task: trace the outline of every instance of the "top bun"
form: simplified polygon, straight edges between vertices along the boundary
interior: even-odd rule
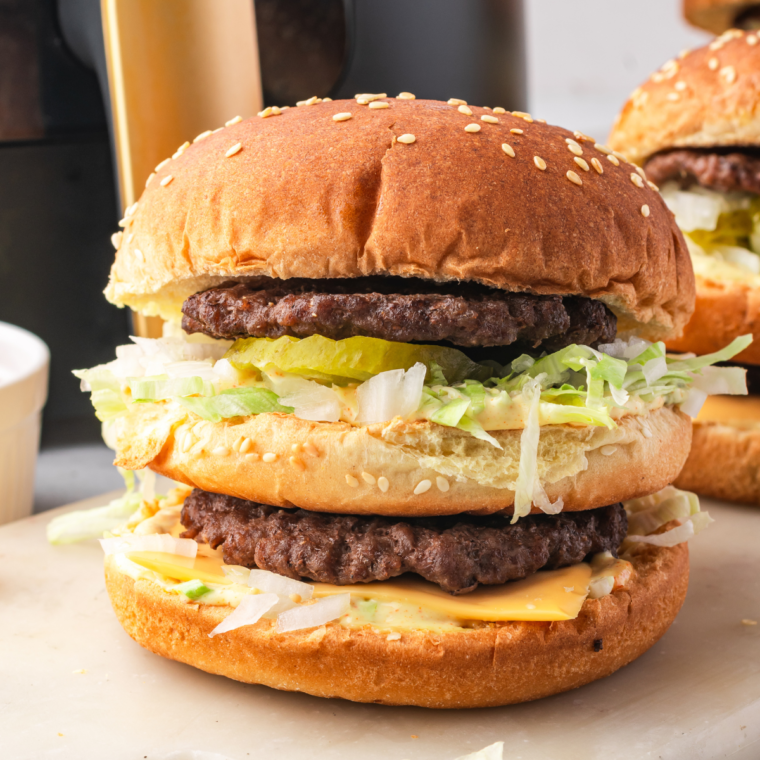
[[[660,195],[642,180],[635,169],[583,135],[534,121],[531,117],[439,102],[388,98],[388,108],[370,108],[354,100],[321,102],[239,122],[209,134],[162,163],[124,222],[126,228],[105,294],[112,303],[178,321],[183,300],[192,294],[225,281],[261,275],[279,278],[341,278],[383,274],[441,281],[471,281],[511,291],[584,296],[603,301],[618,315],[620,331],[634,329],[647,338],[658,339],[679,333],[693,311],[694,279],[685,243]]]
[[[683,0],[683,11],[686,18],[691,24],[719,35],[734,26],[740,14],[745,10],[757,5],[756,0]]]
[[[670,60],[645,83],[634,91],[620,113],[609,138],[612,147],[625,152],[629,159],[641,164],[657,152],[673,148],[707,148],[721,146],[748,146],[760,144],[760,37],[755,33],[731,29],[708,45],[691,52],[682,53],[679,60]]]

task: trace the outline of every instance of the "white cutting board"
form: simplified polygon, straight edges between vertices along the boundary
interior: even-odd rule
[[[77,760],[159,760],[182,749],[174,758],[192,758],[191,750],[204,750],[237,760],[252,758],[286,760],[450,760],[499,740],[505,741],[505,760],[584,760],[760,758],[760,626],[741,625],[742,618],[760,620],[760,509],[704,502],[718,522],[692,541],[692,577],[687,601],[671,631],[644,656],[612,677],[563,695],[525,705],[469,711],[439,711],[354,704],[240,684],[163,659],[140,648],[121,629],[112,613],[102,578],[102,553],[96,542],[55,548],[45,542],[45,526],[54,511],[0,528],[0,758],[73,758]],[[76,505],[80,508],[106,502],[109,495]]]

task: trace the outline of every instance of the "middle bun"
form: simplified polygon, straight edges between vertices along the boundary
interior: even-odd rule
[[[486,514],[502,511],[512,514],[520,450],[521,429],[492,432],[504,449],[500,450],[459,430],[426,422],[405,423],[401,421],[356,428],[346,423],[309,422],[290,415],[266,414],[218,423],[202,422],[190,414],[166,412],[165,419],[152,422],[151,429],[161,433],[150,435],[140,413],[118,421],[116,465],[134,470],[147,466],[158,473],[200,489],[272,505],[335,513],[400,516],[431,516],[470,512]],[[625,416],[613,431],[602,427],[542,426],[537,467],[551,499],[563,498],[565,512],[590,509],[654,493],[673,481],[685,463],[691,442],[691,419],[675,408],[665,406],[642,417]]]

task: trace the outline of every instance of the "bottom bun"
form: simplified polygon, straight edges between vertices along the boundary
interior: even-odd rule
[[[661,637],[676,617],[687,592],[689,567],[687,545],[668,548],[645,546],[630,558],[635,569],[628,586],[598,600],[586,600],[577,619],[558,622],[513,622],[451,632],[418,631],[402,632],[400,639],[388,641],[388,632],[334,625],[277,635],[272,621],[266,620],[211,639],[206,635],[228,615],[230,607],[187,604],[149,580],[136,580],[118,571],[110,557],[106,557],[106,586],[119,621],[133,639],[152,652],[234,680],[320,696],[391,705],[411,705],[435,708],[456,708],[497,706],[533,700],[573,689],[609,675],[641,655]]]
[[[745,503],[760,504],[760,421],[721,421],[694,421],[692,448],[684,468],[674,483],[677,487],[717,499]]]

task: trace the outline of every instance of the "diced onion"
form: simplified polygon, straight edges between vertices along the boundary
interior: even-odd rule
[[[664,547],[672,547],[685,542],[698,533],[714,521],[707,512],[698,512],[685,520],[682,524],[663,533],[654,535],[628,535],[627,540],[634,542],[647,544]]]
[[[280,396],[279,403],[285,406],[294,408],[294,415],[302,419],[314,421],[327,421],[334,422],[340,420],[341,405],[339,396],[332,389],[318,383],[293,374],[274,373],[264,375],[265,382],[268,388]]]
[[[302,601],[311,600],[314,588],[312,585],[291,579],[275,573],[264,570],[256,569],[252,569],[249,574],[248,583],[250,587],[255,588],[262,592],[273,593],[284,596],[289,596],[293,594],[300,596]]]
[[[98,539],[106,555],[110,555],[135,551],[150,551],[174,554],[183,557],[195,558],[198,550],[198,543],[191,539],[175,538],[168,534],[161,534],[139,535],[129,534],[112,538]]]
[[[716,230],[720,214],[728,210],[725,199],[721,194],[701,189],[697,191],[680,191],[674,183],[669,183],[661,188],[661,193],[667,205],[675,215],[678,226],[685,232],[697,230]]]
[[[613,591],[615,580],[613,576],[606,576],[590,582],[588,598],[592,599],[598,599],[608,595]]]
[[[276,628],[279,633],[311,628],[323,625],[342,616],[350,607],[350,594],[346,593],[323,598],[313,604],[300,606],[282,613],[277,617]]]
[[[261,594],[257,595],[246,595],[235,609],[217,626],[208,634],[210,638],[239,628],[257,623],[261,617],[274,607],[279,600],[277,594]]]

